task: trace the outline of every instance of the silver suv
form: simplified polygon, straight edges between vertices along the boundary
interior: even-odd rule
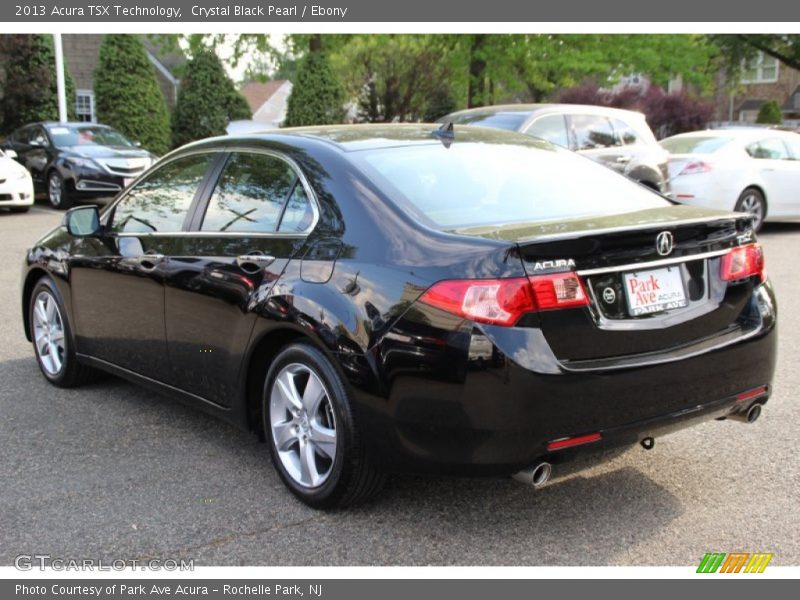
[[[450,122],[459,125],[482,126],[521,132],[579,152],[635,180],[664,194],[669,194],[668,154],[657,142],[642,113],[626,110],[596,106],[564,104],[515,104],[484,107],[455,112],[439,119],[439,123]]]

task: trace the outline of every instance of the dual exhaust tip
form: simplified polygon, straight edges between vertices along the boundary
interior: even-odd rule
[[[543,461],[532,465],[512,476],[516,480],[536,488],[540,488],[547,484],[551,477],[552,473],[552,464]]]
[[[732,414],[727,417],[734,420],[750,424],[754,423],[760,416],[762,411],[762,406],[758,403],[754,403],[745,411]]]

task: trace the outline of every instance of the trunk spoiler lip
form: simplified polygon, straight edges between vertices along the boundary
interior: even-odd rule
[[[496,235],[475,233],[471,235],[510,242],[520,245],[535,243],[582,238],[587,236],[650,230],[664,230],[687,225],[745,219],[751,218],[747,213],[714,211],[700,216],[668,219],[661,219],[654,217],[651,221],[604,227],[598,227],[582,229],[578,228],[552,233],[529,234],[514,240],[502,238]],[[526,225],[531,229],[542,228],[546,229],[553,225],[569,223],[569,221],[550,221],[537,224],[520,224],[521,228]],[[451,232],[458,234],[470,234],[468,228]],[[579,221],[590,217],[585,217],[574,220]],[[510,233],[510,229],[505,230]]]

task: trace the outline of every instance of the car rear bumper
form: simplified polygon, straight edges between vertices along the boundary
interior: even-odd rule
[[[494,339],[491,352],[484,361],[457,348],[465,342],[454,333],[445,346],[421,348],[418,343],[411,358],[399,339],[384,341],[376,350],[376,358],[386,380],[386,397],[360,392],[357,397],[357,415],[373,457],[388,469],[486,475],[512,473],[537,461],[564,462],[583,454],[631,444],[701,422],[744,412],[751,404],[767,402],[775,366],[777,337],[774,313],[763,318],[757,332],[737,342],[682,359],[632,368],[603,371],[575,372],[531,368],[530,358],[546,351],[544,337],[515,353],[499,347]],[[558,451],[547,448],[553,441],[599,433],[600,440]],[[760,389],[759,393],[740,400],[742,394]],[[770,287],[762,286],[774,303]]]

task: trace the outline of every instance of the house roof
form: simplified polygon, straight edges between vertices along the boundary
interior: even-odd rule
[[[245,84],[240,91],[247,101],[252,113],[255,114],[288,80],[272,80],[267,82],[251,81]]]

